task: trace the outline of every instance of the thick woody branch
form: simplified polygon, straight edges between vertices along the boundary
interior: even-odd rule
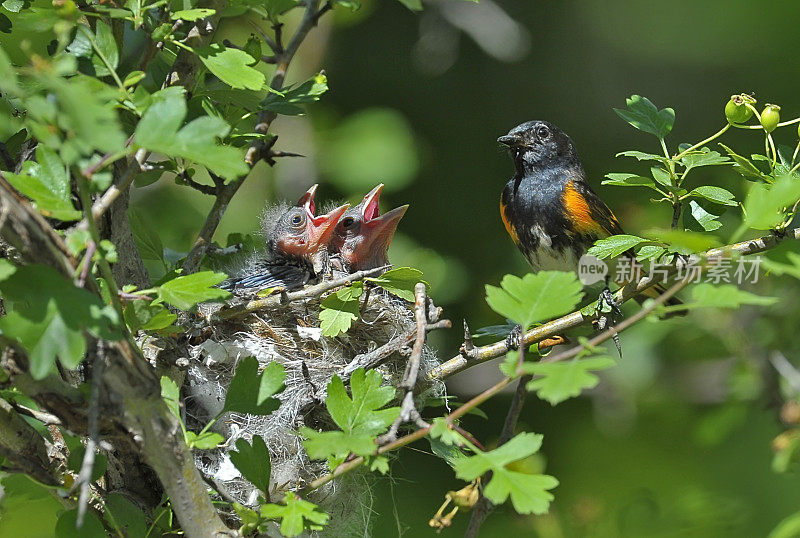
[[[23,472],[43,484],[56,487],[62,485],[58,478],[57,465],[50,460],[44,438],[17,413],[7,401],[0,399],[0,454],[17,470]]]
[[[428,379],[433,380],[445,379],[473,366],[504,355],[509,351],[505,341],[500,341],[493,344],[464,350],[459,354],[429,372]],[[772,249],[785,239],[800,239],[800,227],[780,235],[773,234],[710,250],[703,253],[693,255],[688,258],[688,263],[699,263],[703,260],[733,255],[743,256],[762,252]],[[528,346],[558,335],[569,329],[579,326],[591,320],[579,310],[529,330],[524,334],[523,345]],[[659,278],[645,276],[637,280],[633,281],[616,292],[614,298],[619,303],[627,301],[660,282]],[[665,276],[674,275],[678,270],[678,265],[665,266]]]

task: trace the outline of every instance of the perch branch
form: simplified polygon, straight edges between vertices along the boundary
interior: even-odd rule
[[[458,355],[443,363],[428,373],[428,380],[442,380],[473,366],[504,355],[509,351],[504,340],[495,343],[466,350],[466,348]],[[800,239],[800,227],[787,231],[784,235],[772,234],[709,250],[704,253],[690,256],[689,263],[696,263],[704,259],[710,259],[732,254],[743,256],[763,252],[773,248],[784,239]],[[554,336],[561,334],[565,331],[586,323],[590,318],[578,310],[530,330],[524,334],[523,345],[528,346]],[[658,278],[645,276],[624,286],[615,293],[614,298],[618,303],[625,302],[658,283]],[[665,268],[667,275],[674,274],[678,269],[676,265]]]

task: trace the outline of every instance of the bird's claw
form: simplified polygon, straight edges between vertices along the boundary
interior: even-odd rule
[[[523,342],[523,333],[521,325],[515,325],[506,338],[506,345],[508,349],[513,350],[518,350]]]
[[[621,303],[618,302],[608,287],[605,287],[601,292],[598,298],[596,312],[597,316],[600,317],[604,311],[604,306],[608,306],[613,316],[611,317],[622,317],[622,313],[620,309]]]

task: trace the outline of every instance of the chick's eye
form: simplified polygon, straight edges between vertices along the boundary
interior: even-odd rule
[[[537,134],[539,138],[544,139],[548,137],[550,133],[549,134],[549,130],[546,127],[542,126],[537,129]]]
[[[351,217],[346,217],[348,218],[343,219],[342,224],[344,228],[348,229],[352,227],[355,223],[355,219]]]
[[[291,220],[291,223],[294,225],[299,225],[301,224],[303,219],[302,218],[300,215],[294,215]]]

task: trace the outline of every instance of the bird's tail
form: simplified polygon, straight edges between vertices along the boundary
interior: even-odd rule
[[[634,298],[641,305],[646,299],[655,299],[667,291],[665,287],[661,284],[656,284],[656,285],[646,289]],[[675,309],[664,315],[665,319],[674,316],[683,316],[688,313],[688,309]],[[668,299],[665,303],[666,306],[679,306],[685,304],[681,300],[673,296]]]

